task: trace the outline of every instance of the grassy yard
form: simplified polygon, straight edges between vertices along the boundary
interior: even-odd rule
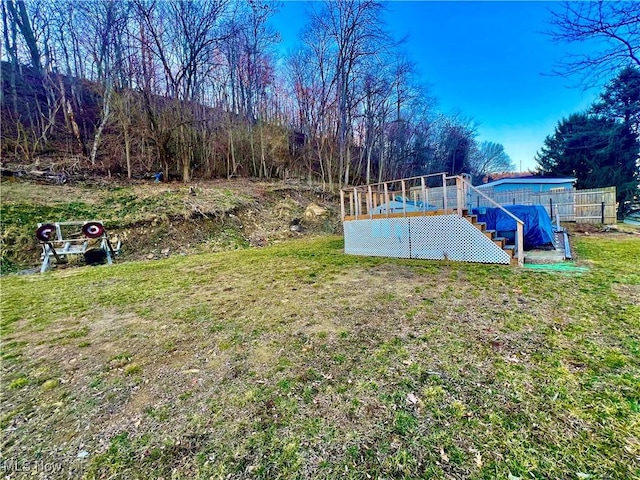
[[[637,236],[593,236],[576,238],[576,251],[586,272],[572,275],[496,266],[364,258],[343,255],[340,237],[287,242],[272,247],[60,271],[41,275],[2,278],[2,461],[6,478],[33,478],[28,470],[50,468],[52,478],[288,478],[581,479],[640,479],[640,242]]]

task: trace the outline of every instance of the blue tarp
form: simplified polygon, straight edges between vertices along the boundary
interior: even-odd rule
[[[503,207],[508,211],[520,219],[524,222],[524,249],[529,250],[538,247],[546,246],[553,243],[553,227],[550,218],[543,206],[539,205],[528,206],[524,205],[509,205]],[[500,236],[509,236],[508,232],[516,232],[516,221],[499,208],[482,208],[473,210],[478,216],[478,221],[487,223],[487,230],[496,230]]]

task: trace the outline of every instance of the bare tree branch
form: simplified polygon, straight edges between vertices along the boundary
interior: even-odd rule
[[[632,65],[640,66],[640,2],[628,1],[610,1],[600,0],[596,2],[581,2],[565,1],[559,9],[551,12],[551,31],[547,32],[555,42],[579,45],[589,44],[600,48],[592,52],[566,55],[554,71],[555,74],[570,77],[579,77],[582,86],[591,87],[599,84],[621,68]]]

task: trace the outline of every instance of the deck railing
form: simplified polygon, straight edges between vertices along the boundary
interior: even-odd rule
[[[435,211],[439,213],[450,213],[457,212],[461,215],[463,210],[469,203],[467,196],[466,185],[460,184],[459,188],[455,177],[449,176],[445,173],[433,174],[365,185],[344,188],[340,191],[341,201],[341,213],[343,221],[355,219],[402,216],[408,213]]]
[[[520,266],[524,263],[523,236],[524,222],[473,186],[469,175],[448,176],[445,172],[365,185],[342,188],[340,192],[342,221],[400,217],[435,214],[456,214],[463,217],[465,210],[470,212],[472,207],[472,197],[482,197],[488,204],[500,209],[516,221],[516,242],[514,254]]]

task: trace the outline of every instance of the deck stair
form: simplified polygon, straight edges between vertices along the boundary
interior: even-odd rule
[[[515,249],[515,245],[511,245],[507,244],[507,239],[504,237],[496,237],[497,232],[494,230],[486,230],[486,222],[477,222],[477,215],[467,214],[467,211],[465,209],[463,217],[482,232],[483,232],[486,237],[491,240],[503,250],[512,258],[514,257]]]
[[[497,231],[487,229],[486,223],[478,221],[478,216],[471,213],[469,198],[471,190],[476,190],[470,183],[468,176],[448,176],[444,173],[342,189],[340,193],[342,218],[345,235],[345,252],[350,254],[407,258],[442,259],[457,261],[522,265],[523,259],[523,221],[507,212],[517,223],[516,245],[508,245],[506,238],[497,236]]]

